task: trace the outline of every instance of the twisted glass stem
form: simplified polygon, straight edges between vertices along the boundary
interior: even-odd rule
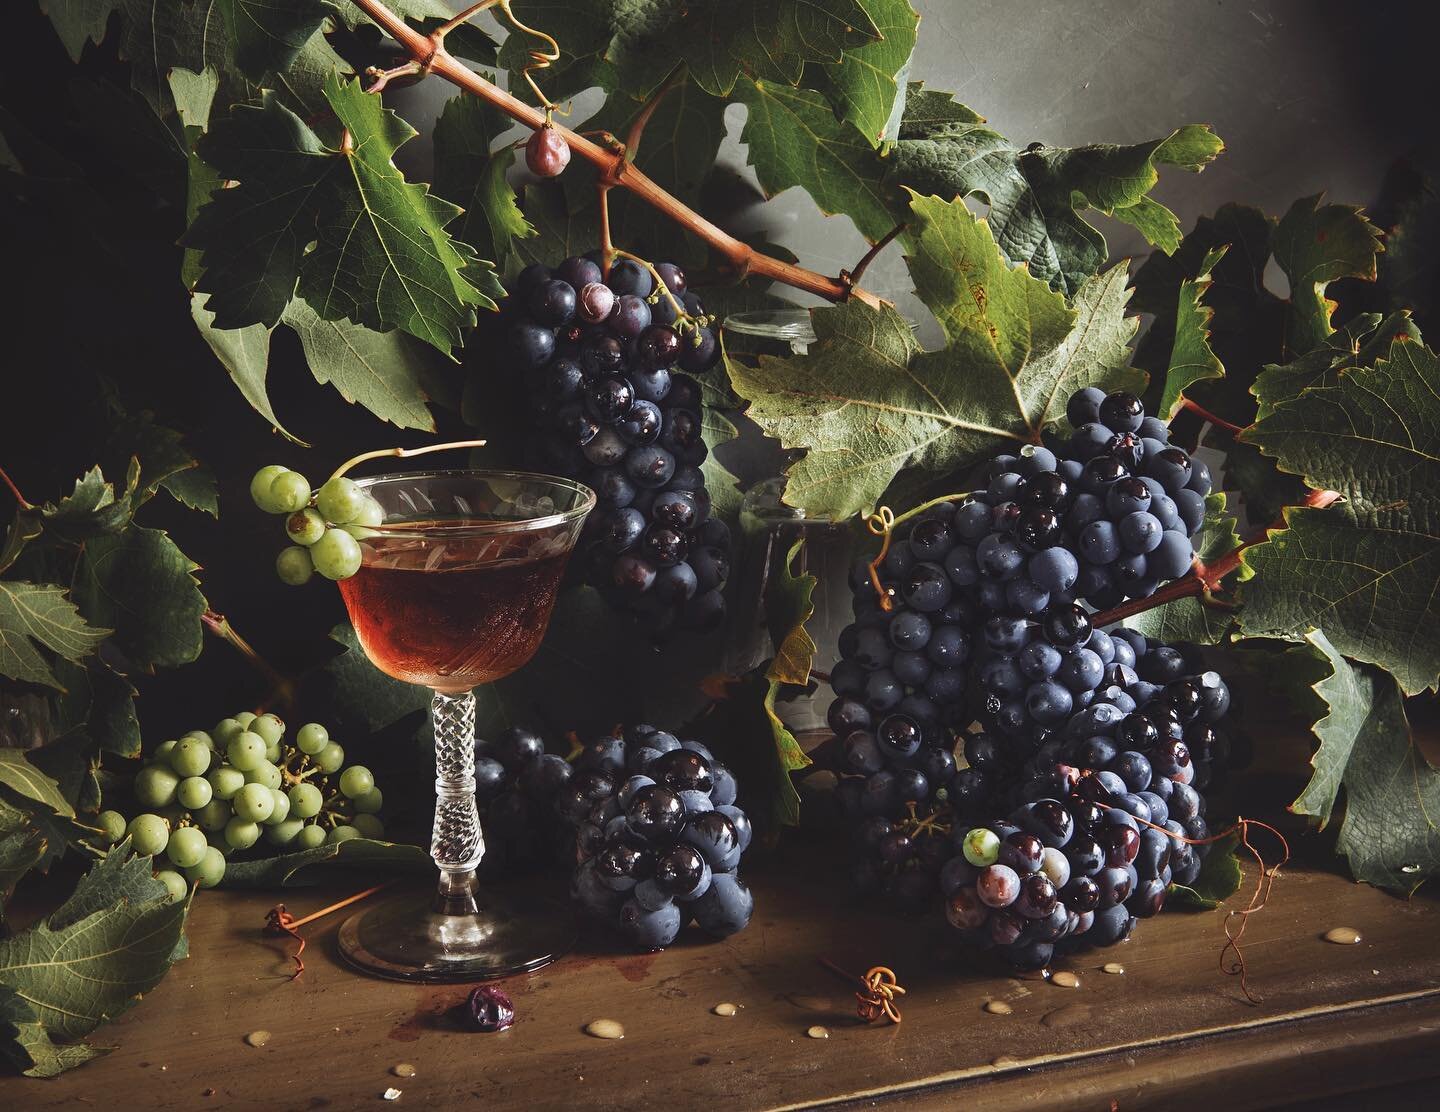
[[[431,855],[440,872],[436,910],[450,914],[463,914],[475,911],[475,871],[484,854],[484,842],[475,799],[474,752],[475,700],[473,694],[453,695],[436,692],[431,703],[436,762],[436,789],[437,799],[431,849]]]

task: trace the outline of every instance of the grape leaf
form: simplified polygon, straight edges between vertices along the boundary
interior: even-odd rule
[[[1127,298],[1123,266],[1084,284],[1072,308],[1044,283],[1005,263],[984,223],[970,214],[963,202],[916,197],[912,204],[910,265],[917,292],[940,322],[949,343],[943,350],[920,353],[908,324],[891,308],[870,309],[857,301],[811,311],[818,340],[806,355],[784,359],[762,355],[755,367],[731,363],[735,391],[751,403],[747,414],[785,447],[808,449],[790,471],[787,501],[836,520],[873,509],[897,473],[909,465],[951,471],[1007,443],[1038,442],[1042,427],[1062,420],[1068,394],[1083,386],[1134,387],[1140,380],[1126,365],[1135,322],[1124,315]]]
[[[136,509],[163,488],[184,505],[218,517],[218,495],[214,476],[185,447],[181,433],[156,423],[153,414],[147,411],[133,416],[117,412],[105,453],[112,458],[137,460],[141,471],[132,502]]]
[[[427,396],[421,383],[427,370],[424,353],[398,331],[378,332],[345,320],[323,320],[303,298],[295,298],[286,308],[281,320],[298,334],[311,372],[320,384],[331,384],[351,403],[359,403],[379,418],[401,427],[435,431],[435,422],[426,404]]]
[[[813,596],[817,581],[815,574],[804,572],[797,575],[794,570],[804,546],[802,537],[778,560],[764,593],[767,622],[775,653],[766,671],[766,677],[774,682],[804,687],[810,683],[810,672],[817,646],[804,627],[816,611]]]
[[[559,45],[560,60],[533,74],[550,99],[559,101],[600,83],[611,89],[617,85],[615,74],[605,58],[614,34],[611,14],[625,10],[624,26],[630,24],[648,0],[512,0],[510,6],[517,19],[554,37]],[[530,50],[545,48],[541,41],[523,33],[510,33],[500,47],[498,64],[511,72],[511,89],[518,89],[522,70],[530,64]],[[651,89],[665,78],[667,71],[658,57],[651,66],[634,68],[634,76],[643,78]]]
[[[270,73],[283,70],[290,65],[319,27],[330,9],[322,0],[218,0],[229,38],[234,64],[245,75],[258,81]]]
[[[19,581],[2,581],[0,585],[0,674],[26,682],[59,688],[59,681],[37,646],[42,646],[66,660],[76,661],[93,652],[111,630],[89,625],[60,586]]]
[[[64,817],[74,817],[74,810],[62,794],[56,781],[29,761],[24,752],[16,749],[0,748],[0,781],[21,795],[39,802]]]
[[[427,33],[434,31],[438,26],[451,20],[465,5],[453,5],[444,0],[386,0],[387,7],[404,18],[412,26]],[[497,48],[495,40],[471,20],[456,27],[446,35],[446,48],[457,56],[483,63],[494,63]],[[361,26],[378,30],[361,10],[348,0],[325,0],[345,26],[352,29]],[[522,5],[517,3],[512,6],[518,9]]]
[[[100,467],[93,467],[75,483],[74,491],[56,503],[48,503],[40,508],[39,515],[44,527],[53,534],[72,543],[81,542],[93,536],[115,533],[127,527],[132,520],[140,476],[139,463],[132,460],[127,468],[127,485],[118,496],[112,484],[106,482]]]
[[[1169,253],[1179,246],[1182,237],[1174,215],[1146,196],[1158,181],[1158,166],[1171,165],[1198,173],[1223,150],[1223,144],[1206,125],[1187,125],[1162,138],[1128,146],[1101,145],[1062,149],[1037,143],[1020,150],[967,109],[957,105],[949,117],[937,110],[933,93],[917,105],[911,96],[894,150],[890,180],[917,192],[951,198],[981,195],[990,206],[989,217],[998,246],[1012,261],[1026,263],[1032,274],[1070,296],[1082,281],[1100,270],[1108,255],[1104,237],[1079,215],[1087,207],[1124,218],[1127,210],[1145,204],[1130,220],[1153,243]]]
[[[19,880],[40,864],[46,853],[46,839],[43,831],[29,820],[26,811],[0,800],[0,925],[4,924],[4,905]]]
[[[1242,623],[1247,635],[1297,638],[1318,627],[1340,653],[1391,671],[1408,695],[1440,683],[1440,501],[1440,366],[1434,353],[1419,343],[1401,342],[1392,344],[1389,359],[1339,374],[1333,385],[1309,387],[1293,399],[1279,403],[1242,437],[1313,487],[1338,491],[1346,500],[1324,509],[1293,509],[1287,513],[1287,528],[1246,552],[1244,561],[1257,577],[1245,590]]]
[[[347,871],[362,871],[367,875],[397,872],[433,874],[434,864],[427,851],[417,846],[358,838],[276,856],[228,862],[222,885],[229,888],[260,888],[300,886],[321,883]]]
[[[80,665],[63,661],[57,662],[56,673],[64,686],[64,692],[55,702],[53,723],[56,734],[61,736],[78,731],[93,739],[100,748],[127,758],[139,757],[141,749],[141,734],[134,704],[135,690],[128,681],[97,656]]]
[[[86,545],[76,571],[74,594],[83,615],[114,629],[113,641],[139,668],[174,667],[194,660],[201,651],[203,638],[200,619],[207,605],[192,574],[197,568],[162,530],[135,527],[121,534],[97,537]]]
[[[1308,386],[1335,386],[1341,373],[1351,368],[1367,366],[1388,355],[1392,344],[1398,342],[1422,342],[1420,331],[1408,312],[1403,310],[1382,318],[1379,314],[1361,314],[1325,339],[1317,348],[1284,365],[1268,364],[1256,378],[1251,390],[1257,400],[1257,421],[1269,415],[1276,404],[1296,397]]]
[[[731,455],[731,446],[741,435],[731,415],[739,410],[741,403],[730,388],[728,380],[721,382],[719,372],[713,372],[701,378],[703,438],[710,451],[700,466],[711,502],[711,514],[733,525],[738,518],[743,497],[738,477],[728,469],[723,457]]]
[[[871,18],[881,36],[879,40],[847,50],[838,62],[816,63],[818,86],[835,107],[837,116],[852,125],[875,146],[896,135],[904,106],[906,88],[905,77],[916,40],[919,17],[907,0],[859,0]]]
[[[1210,345],[1210,326],[1215,311],[1203,301],[1213,281],[1212,272],[1229,248],[1226,244],[1208,252],[1195,277],[1186,279],[1181,283],[1175,319],[1173,344],[1160,386],[1158,401],[1150,410],[1169,422],[1182,407],[1188,388],[1197,382],[1223,377],[1224,369]]]
[[[1287,352],[1301,355],[1316,348],[1334,331],[1331,320],[1336,304],[1324,296],[1329,283],[1345,277],[1375,281],[1377,256],[1382,249],[1380,234],[1357,207],[1332,204],[1320,207],[1320,194],[1296,201],[1277,226],[1274,239],[1274,256],[1290,282],[1291,305],[1286,338]]]
[[[214,314],[207,308],[208,294],[192,294],[190,301],[192,317],[202,337],[250,404],[273,428],[287,439],[298,444],[305,444],[283,427],[275,414],[266,389],[271,331],[266,325],[258,324],[238,329],[224,329],[216,327]]]
[[[538,234],[518,207],[516,195],[505,177],[515,158],[508,144],[492,154],[490,147],[511,121],[479,98],[459,95],[448,102],[433,131],[436,194],[463,205],[464,213],[451,230],[483,257],[501,266],[513,251],[513,241]]]
[[[1312,726],[1319,744],[1312,758],[1314,774],[1299,798],[1290,806],[1294,812],[1315,817],[1322,829],[1331,820],[1342,786],[1345,794],[1345,807],[1336,849],[1348,859],[1354,878],[1409,895],[1426,880],[1440,873],[1440,835],[1433,818],[1440,806],[1440,772],[1429,765],[1414,742],[1397,682],[1379,668],[1347,661],[1321,631],[1312,631],[1304,637],[1307,645],[1292,651],[1316,656],[1326,671],[1312,686],[1327,712]]]
[[[571,210],[564,187],[559,181],[528,184],[524,190],[523,211],[537,235],[515,242],[516,252],[522,264],[541,263],[549,267],[558,260],[588,252],[599,242],[598,214],[594,208]],[[572,167],[569,176],[577,169]]]
[[[736,86],[736,97],[748,106],[748,116],[740,138],[767,198],[796,185],[804,189],[823,212],[848,214],[861,234],[873,242],[884,236],[903,217],[904,201],[885,179],[885,165],[863,134],[849,122],[837,120],[825,97],[811,90],[794,88],[781,82],[746,80]]]
[[[71,897],[48,918],[0,944],[0,1051],[32,1076],[51,1076],[92,1056],[50,1044],[50,1038],[78,1039],[129,1008],[160,981],[173,963],[187,955],[183,931],[189,904],[172,902],[163,885],[151,875],[152,858],[128,855],[128,841],[115,848],[82,877]]]

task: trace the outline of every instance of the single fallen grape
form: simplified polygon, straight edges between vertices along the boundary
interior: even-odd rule
[[[531,172],[541,178],[552,178],[562,173],[570,161],[571,153],[568,144],[549,124],[535,130],[526,144],[526,163]]]
[[[342,794],[351,800],[368,793],[374,786],[374,778],[368,768],[357,764],[345,769],[339,780],[339,788]]]
[[[289,791],[290,814],[295,818],[302,820],[312,818],[319,813],[323,806],[323,795],[319,788],[307,782],[294,785]]]
[[[286,534],[295,545],[308,546],[315,544],[324,534],[326,527],[325,519],[318,510],[306,507],[291,514],[286,520]]]
[[[367,496],[355,481],[342,476],[337,476],[325,481],[316,496],[316,508],[325,521],[337,526],[352,522],[361,514]]]
[[[177,798],[181,806],[192,812],[205,807],[213,800],[213,787],[203,776],[195,775],[181,781],[177,791]]]
[[[324,748],[313,757],[314,762],[323,773],[330,774],[339,770],[344,764],[344,750],[337,742],[328,742]]]
[[[312,756],[321,752],[329,741],[329,736],[326,727],[319,723],[312,723],[304,724],[297,732],[295,739],[296,746],[302,753]]]
[[[202,888],[212,888],[219,884],[226,870],[226,860],[223,853],[216,847],[207,845],[200,859],[196,864],[185,868],[185,877],[191,884],[195,884]]]
[[[292,471],[286,471],[276,476],[269,489],[270,504],[276,508],[269,512],[291,514],[304,508],[310,501],[311,491],[308,481],[299,473]]]
[[[330,830],[325,839],[327,844],[334,844],[363,837],[360,832],[354,825],[339,825]]]
[[[305,547],[291,546],[284,549],[277,555],[275,566],[277,576],[283,583],[293,586],[303,585],[311,579],[315,569],[310,553]]]
[[[171,901],[176,903],[181,902],[186,898],[189,892],[189,887],[185,879],[180,873],[166,869],[156,873],[154,877],[164,885]]]
[[[311,823],[303,826],[296,839],[296,844],[302,849],[314,849],[324,844],[326,840],[326,831],[318,825]]]
[[[212,755],[212,751],[206,742],[194,737],[181,737],[167,755],[171,767],[180,777],[199,777],[204,775],[210,766]]]
[[[168,857],[173,864],[182,869],[190,868],[200,863],[208,845],[204,833],[195,827],[181,827],[171,833],[166,851]]]
[[[237,818],[250,823],[261,823],[271,815],[275,807],[274,794],[271,789],[262,784],[248,783],[237,792],[231,804]]]
[[[266,744],[261,736],[247,729],[234,737],[227,746],[226,754],[229,764],[243,773],[256,768],[265,762]]]
[[[355,538],[343,530],[337,528],[328,530],[309,550],[316,571],[330,580],[344,579],[354,575],[359,570],[362,560],[361,548]]]
[[[180,780],[173,770],[161,765],[148,765],[136,775],[133,788],[136,799],[142,806],[158,808],[167,806],[174,802]]]

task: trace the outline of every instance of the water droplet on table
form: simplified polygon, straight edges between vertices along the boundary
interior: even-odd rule
[[[391,1073],[397,1077],[408,1078],[416,1076],[417,1071],[415,1066],[409,1063],[399,1063],[391,1067]]]
[[[1108,962],[1101,967],[1101,971],[1107,974],[1116,975],[1124,974],[1125,970],[1124,966],[1117,962]]]
[[[806,1033],[809,1038],[816,1039],[829,1039],[829,1032],[826,1027],[819,1025],[815,1025],[808,1028]]]
[[[984,1006],[984,1010],[990,1014],[999,1015],[1009,1015],[1013,1013],[1013,1008],[1007,1003],[1001,1000],[988,1000]]]

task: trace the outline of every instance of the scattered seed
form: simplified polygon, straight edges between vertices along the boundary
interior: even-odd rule
[[[1013,1008],[1009,1004],[1002,1000],[988,1000],[984,1006],[984,1010],[990,1014],[1001,1015],[1009,1015],[1013,1013]]]
[[[391,1073],[397,1077],[406,1078],[410,1078],[415,1076],[417,1071],[415,1066],[409,1063],[399,1063],[391,1067]]]
[[[212,1087],[203,1091],[202,1095],[208,1097],[215,1095],[217,1090]]]
[[[262,1047],[271,1039],[271,1033],[267,1030],[260,1029],[251,1032],[244,1036],[244,1041],[252,1047]]]
[[[608,1040],[623,1039],[625,1034],[623,1026],[617,1021],[602,1018],[592,1021],[584,1026],[583,1032],[593,1037]]]
[[[819,1025],[813,1025],[807,1029],[806,1033],[809,1038],[816,1039],[829,1039],[829,1032],[826,1027]]]
[[[739,1010],[738,1006],[732,1003],[723,1002],[714,1006],[712,1009],[713,1014],[725,1017],[733,1017]]]
[[[1073,972],[1066,970],[1055,972],[1051,978],[1051,983],[1059,987],[1066,988],[1078,988],[1080,984],[1079,978]]]
[[[401,1090],[393,1087],[389,1087],[382,1094],[383,1099],[387,1101],[395,1101],[402,1095]]]
[[[1359,931],[1351,927],[1338,927],[1328,930],[1323,936],[1324,940],[1331,943],[1341,945],[1350,945],[1359,943],[1362,937]]]
[[[1123,965],[1117,962],[1108,962],[1101,967],[1101,971],[1107,974],[1116,975],[1124,974],[1125,970]]]

